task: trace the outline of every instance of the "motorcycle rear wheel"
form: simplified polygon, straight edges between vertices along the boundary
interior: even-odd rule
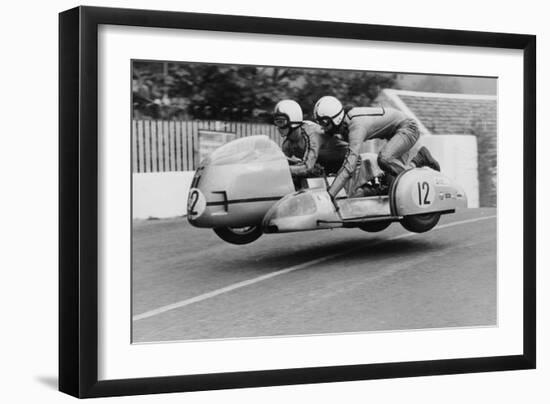
[[[439,213],[428,213],[426,214],[421,214],[406,216],[402,219],[400,223],[406,230],[417,233],[422,233],[430,230],[438,224],[441,214]]]

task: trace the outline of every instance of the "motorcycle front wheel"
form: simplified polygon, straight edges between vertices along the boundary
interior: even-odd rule
[[[260,226],[248,226],[244,227],[238,228],[225,227],[213,228],[214,232],[223,240],[229,243],[239,245],[247,244],[252,242],[258,239],[262,234],[262,230]]]
[[[391,223],[391,221],[379,221],[375,222],[371,222],[362,224],[357,227],[362,230],[368,232],[379,232],[386,229]]]

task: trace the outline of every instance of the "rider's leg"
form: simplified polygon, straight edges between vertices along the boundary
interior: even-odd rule
[[[407,154],[417,141],[419,137],[418,127],[415,121],[411,119],[409,119],[400,126],[392,138],[390,138],[384,147],[380,151],[378,157],[378,165],[387,173],[396,176],[409,167],[406,162]]]

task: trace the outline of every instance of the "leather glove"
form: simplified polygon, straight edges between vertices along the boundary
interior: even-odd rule
[[[308,174],[315,177],[321,177],[325,176],[325,172],[323,167],[318,164],[315,164],[313,168],[309,170]]]

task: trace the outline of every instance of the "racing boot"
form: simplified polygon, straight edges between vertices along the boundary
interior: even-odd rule
[[[434,158],[426,147],[422,146],[416,155],[411,161],[417,167],[422,167],[426,166],[436,171],[440,171],[440,166],[438,162]]]

